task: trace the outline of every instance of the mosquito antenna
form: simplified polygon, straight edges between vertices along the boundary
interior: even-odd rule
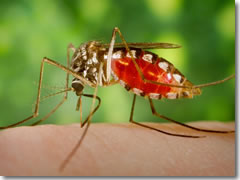
[[[232,75],[222,80],[217,81],[203,84],[197,85],[192,87],[195,88],[201,88],[209,86],[213,86],[219,84],[220,84],[231,79],[235,77],[235,74]]]

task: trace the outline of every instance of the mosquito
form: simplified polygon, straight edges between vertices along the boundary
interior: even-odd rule
[[[19,122],[4,127],[0,127],[0,129],[5,129],[17,126],[29,120],[38,116],[44,68],[45,63],[50,64],[66,72],[66,84],[65,89],[52,95],[64,93],[64,97],[49,113],[39,120],[32,124],[32,126],[36,125],[45,120],[57,110],[67,99],[69,90],[75,92],[78,98],[76,110],[80,110],[80,123],[81,127],[86,126],[81,137],[78,142],[60,166],[60,170],[63,170],[74,155],[81,144],[85,136],[90,125],[93,114],[97,111],[101,104],[101,99],[97,94],[98,86],[110,86],[118,83],[126,89],[134,94],[129,121],[133,124],[169,135],[174,136],[190,138],[199,138],[204,136],[197,136],[182,134],[177,134],[165,131],[134,121],[133,117],[137,95],[144,97],[149,101],[150,107],[153,115],[166,120],[194,130],[212,133],[232,133],[236,131],[226,131],[203,129],[185,124],[174,120],[160,114],[156,110],[152,100],[153,99],[161,100],[163,98],[169,99],[188,98],[193,98],[193,96],[201,94],[201,88],[216,85],[222,83],[235,77],[234,74],[222,80],[199,85],[194,85],[177,69],[170,62],[154,53],[147,51],[147,49],[171,49],[180,48],[181,46],[170,43],[127,43],[122,34],[119,28],[115,27],[112,34],[110,44],[105,44],[98,41],[91,41],[81,44],[79,48],[75,48],[71,43],[67,49],[67,66],[62,65],[57,62],[46,57],[43,58],[41,63],[37,97],[34,114],[29,117]],[[82,122],[82,96],[92,98],[92,103],[90,112],[86,119]],[[85,94],[83,91],[85,86],[89,86],[95,89],[93,94]],[[115,43],[117,33],[122,41],[121,43]],[[73,76],[71,87],[68,86],[69,79],[69,75]],[[74,51],[70,63],[70,51]],[[96,100],[98,105],[95,106]]]

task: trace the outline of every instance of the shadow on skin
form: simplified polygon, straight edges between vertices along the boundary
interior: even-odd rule
[[[204,138],[189,138],[177,137],[166,135],[128,123],[124,124],[113,124],[97,123],[91,124],[88,132],[81,146],[77,152],[67,165],[63,172],[59,172],[60,165],[78,141],[83,131],[78,124],[67,125],[63,126],[49,125],[41,125],[33,127],[19,127],[0,131],[0,175],[7,176],[63,176],[61,175],[80,176],[235,176],[235,133],[225,134],[207,133],[199,132],[173,124],[145,123],[151,126],[167,131],[181,134],[196,135],[204,135]],[[232,130],[236,127],[234,123],[204,122],[198,122],[196,123],[188,123],[194,126],[208,129],[221,130]]]

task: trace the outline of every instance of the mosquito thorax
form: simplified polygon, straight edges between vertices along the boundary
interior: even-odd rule
[[[96,41],[89,41],[89,42],[81,44],[79,48],[77,48],[72,57],[71,64],[71,66],[72,70],[76,72],[81,76],[95,85],[96,85],[100,66],[101,63],[105,64],[106,59],[107,55],[107,49],[102,46],[100,42]],[[104,78],[99,85],[101,86],[104,82]],[[81,85],[85,86],[85,84],[81,82]],[[103,73],[105,74],[104,70],[103,68]],[[76,81],[76,79],[74,80],[72,81]]]

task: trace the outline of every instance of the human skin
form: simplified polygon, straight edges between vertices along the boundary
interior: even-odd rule
[[[153,127],[173,133],[193,135],[206,136],[201,138],[186,138],[167,135],[129,123],[123,124],[117,124],[95,123],[90,125],[88,132],[82,144],[63,171],[59,171],[59,167],[76,144],[80,138],[83,131],[78,124],[68,125],[41,125],[33,127],[19,127],[0,131],[0,175],[5,176],[64,176],[68,175],[73,176],[235,176],[235,133],[223,134],[198,132],[175,124],[145,123]],[[236,124],[232,123],[206,122],[189,123],[188,124],[206,129],[223,130],[234,130]]]

